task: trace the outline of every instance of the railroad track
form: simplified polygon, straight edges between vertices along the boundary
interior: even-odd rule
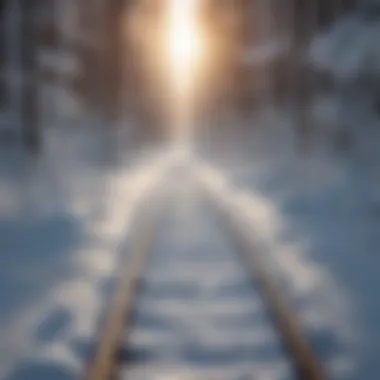
[[[302,328],[297,316],[291,308],[258,254],[247,237],[248,232],[235,214],[216,202],[209,194],[203,190],[198,192],[203,198],[202,202],[212,209],[214,214],[218,216],[214,223],[230,241],[230,251],[234,250],[234,259],[242,264],[250,284],[259,295],[269,323],[276,332],[287,361],[291,364],[292,379],[305,380],[321,380],[325,378],[322,367],[311,346]],[[126,350],[135,327],[135,311],[141,301],[141,294],[145,290],[140,285],[146,281],[147,269],[150,260],[154,259],[156,244],[162,234],[162,222],[168,210],[162,202],[148,213],[134,236],[134,241],[131,246],[126,267],[120,278],[113,306],[109,311],[107,320],[85,377],[86,380],[108,380],[118,378],[121,369],[128,365],[123,354]],[[174,252],[169,261],[175,258],[176,253],[181,256],[181,252]],[[193,260],[194,256],[188,256],[186,260]],[[251,378],[256,378],[254,372]],[[157,262],[162,259],[156,257]],[[179,314],[177,319],[182,319]]]

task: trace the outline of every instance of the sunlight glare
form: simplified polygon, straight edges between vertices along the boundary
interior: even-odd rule
[[[180,86],[179,90],[183,91],[187,90],[187,85],[194,75],[194,69],[196,62],[200,55],[201,51],[201,41],[199,33],[199,25],[197,25],[196,0],[169,0],[169,41],[170,57],[174,79],[178,86]]]

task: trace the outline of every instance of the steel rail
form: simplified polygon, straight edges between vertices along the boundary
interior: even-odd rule
[[[285,296],[278,285],[276,279],[270,274],[267,266],[256,251],[249,236],[252,236],[252,232],[248,230],[242,220],[233,212],[216,200],[214,196],[206,188],[206,196],[214,206],[217,211],[221,216],[221,220],[225,228],[230,234],[234,243],[237,248],[237,252],[240,253],[247,269],[250,273],[252,280],[258,283],[261,296],[272,318],[289,358],[292,363],[295,374],[298,380],[322,380],[326,379],[322,366],[309,341],[295,312],[286,300]]]
[[[143,274],[144,268],[157,232],[158,224],[163,211],[164,205],[162,200],[152,213],[148,213],[147,220],[144,221],[136,233],[129,257],[126,264],[126,268],[122,271],[117,288],[116,295],[105,325],[101,338],[95,350],[95,353],[84,378],[86,380],[110,380],[115,378],[120,362],[120,351],[123,341],[132,328],[132,315],[139,287]]]
[[[291,362],[298,380],[321,380],[325,379],[323,368],[312,347],[295,312],[291,307],[264,262],[256,252],[249,236],[250,232],[246,228],[239,216],[217,201],[206,188],[206,196],[221,217],[222,228],[226,229],[236,247],[236,251],[241,257],[253,281],[259,283],[259,292],[270,314]],[[163,209],[162,202],[142,225],[136,236],[127,265],[120,278],[117,293],[103,333],[88,371],[84,380],[110,380],[115,378],[121,360],[119,353],[123,341],[132,329],[131,318],[142,274],[155,238],[159,222]]]

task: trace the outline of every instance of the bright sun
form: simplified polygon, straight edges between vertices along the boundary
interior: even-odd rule
[[[194,74],[195,65],[201,53],[201,41],[199,33],[199,26],[197,20],[196,0],[169,0],[169,41],[170,57],[173,75],[176,82],[184,90]]]

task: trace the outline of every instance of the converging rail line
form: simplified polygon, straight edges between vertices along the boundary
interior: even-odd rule
[[[321,364],[315,354],[307,337],[302,328],[297,316],[288,303],[258,254],[248,237],[249,232],[236,215],[218,202],[203,188],[197,195],[203,198],[202,202],[210,208],[222,223],[215,223],[231,243],[235,253],[236,260],[241,262],[247,273],[252,287],[258,287],[257,291],[267,312],[267,318],[278,336],[285,353],[285,357],[290,361],[294,378],[300,380],[321,380],[325,378]],[[121,355],[134,328],[133,313],[139,302],[140,289],[139,285],[145,275],[147,263],[155,253],[154,246],[156,241],[161,234],[162,222],[169,208],[169,202],[161,202],[158,206],[149,211],[134,237],[134,241],[131,246],[126,267],[120,278],[113,306],[109,311],[106,324],[85,377],[86,380],[109,380],[117,378],[121,367],[125,364]],[[251,378],[256,378],[254,372]],[[171,198],[170,205],[174,202]]]

